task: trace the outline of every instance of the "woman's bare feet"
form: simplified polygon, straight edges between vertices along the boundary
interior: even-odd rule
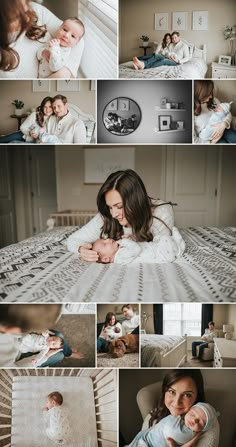
[[[80,352],[76,351],[76,352],[73,351],[71,355],[70,354],[69,358],[81,359],[84,358],[84,354]]]
[[[144,69],[145,66],[143,61],[141,61],[136,57],[134,57],[133,60],[133,62],[135,69]]]

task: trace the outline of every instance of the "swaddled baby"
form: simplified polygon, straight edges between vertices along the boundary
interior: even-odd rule
[[[228,103],[221,103],[216,106],[212,112],[213,112],[210,117],[205,128],[202,129],[199,134],[200,139],[205,142],[209,142],[212,138],[212,136],[215,131],[215,127],[211,125],[225,121],[224,120],[230,111],[230,107],[233,101],[232,101]]]
[[[59,144],[61,143],[61,141],[56,135],[52,135],[46,132],[45,131],[43,128],[36,124],[34,124],[29,127],[30,134],[33,133],[37,135],[37,137],[36,139],[34,138],[30,135],[26,135],[25,138],[26,142],[44,143]]]
[[[126,447],[170,447],[167,438],[171,438],[180,446],[191,440],[197,433],[209,430],[215,423],[217,419],[217,412],[210,404],[199,402],[190,408],[190,410],[184,415],[178,417],[170,415],[162,419],[155,425],[149,429],[139,432],[131,443]]]

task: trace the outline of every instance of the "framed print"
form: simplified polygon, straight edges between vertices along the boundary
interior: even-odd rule
[[[111,173],[118,170],[131,169],[135,170],[135,147],[126,147],[122,147],[110,148],[109,147],[103,148],[89,148],[84,149],[84,184],[102,184]]]
[[[231,56],[220,55],[219,58],[218,63],[224,65],[231,65],[231,58],[232,60]]]
[[[172,15],[172,29],[176,31],[180,31],[187,30],[187,23],[188,13],[186,12],[173,12]]]
[[[208,11],[193,11],[192,22],[192,29],[195,30],[204,31],[208,30]]]
[[[162,131],[166,131],[170,130],[171,126],[171,115],[159,115],[159,130]]]
[[[118,107],[118,99],[115,99],[111,101],[107,106],[107,111],[117,111]]]
[[[80,90],[80,81],[78,80],[57,80],[57,91],[60,92],[75,92]]]
[[[32,82],[33,92],[50,92],[50,87],[51,85],[49,80],[33,80]]]
[[[155,30],[168,31],[168,13],[155,13]]]
[[[121,111],[128,111],[129,109],[129,99],[125,98],[119,98],[118,101],[118,110]]]
[[[91,80],[90,83],[90,90],[92,91],[96,90],[96,80]]]

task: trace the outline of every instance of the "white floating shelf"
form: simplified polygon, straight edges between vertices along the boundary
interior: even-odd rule
[[[154,128],[155,133],[159,133],[161,134],[165,133],[180,132],[187,130],[185,129],[173,129],[160,131],[159,128]]]
[[[183,112],[187,110],[185,109],[179,109],[173,108],[169,109],[165,108],[166,109],[162,108],[158,107],[160,106],[155,106],[155,111],[167,112],[171,111],[178,112]]]

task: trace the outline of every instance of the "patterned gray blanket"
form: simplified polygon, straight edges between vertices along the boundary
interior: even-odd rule
[[[90,264],[81,260],[78,255],[68,252],[66,246],[66,238],[79,227],[59,227],[0,250],[0,301],[5,302],[132,302],[165,302],[169,301],[184,302],[198,301],[203,302],[236,302],[236,228],[202,228],[198,227],[180,230],[186,244],[186,250],[182,258],[173,263],[167,264],[138,264],[134,265],[98,264]]]

